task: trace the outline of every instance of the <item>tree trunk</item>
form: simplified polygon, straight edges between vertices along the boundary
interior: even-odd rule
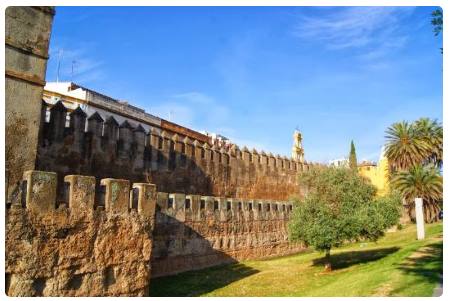
[[[328,272],[332,271],[332,269],[330,257],[330,249],[327,249],[325,255],[325,271]]]

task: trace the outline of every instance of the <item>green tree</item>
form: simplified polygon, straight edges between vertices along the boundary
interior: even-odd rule
[[[440,210],[439,202],[442,198],[443,192],[443,180],[438,170],[432,165],[425,166],[417,165],[407,170],[399,172],[394,175],[391,181],[391,185],[401,193],[404,199],[409,206],[410,210],[409,211],[410,216],[415,216],[414,211],[414,199],[419,198],[423,198],[423,204],[425,220],[427,222],[437,221]]]
[[[387,139],[385,147],[385,154],[389,162],[391,169],[396,170],[404,170],[422,162],[429,150],[429,146],[425,140],[420,138],[414,126],[406,121],[395,123],[387,129],[385,138]]]
[[[296,201],[294,210],[289,225],[289,238],[293,241],[299,241],[313,247],[317,250],[325,252],[325,270],[331,270],[330,252],[333,247],[337,247],[346,242],[369,239],[375,241],[383,235],[386,229],[396,224],[400,216],[400,196],[392,195],[381,198],[375,198],[376,188],[372,185],[367,180],[351,170],[343,168],[335,168],[315,167],[301,175],[299,179],[300,184],[306,191],[306,197]]]
[[[443,28],[443,17],[442,10],[440,9],[436,9],[431,13],[432,17],[431,23],[433,26],[434,27],[433,30],[435,34],[435,36],[437,36],[442,32]]]
[[[442,166],[443,160],[443,128],[441,124],[436,120],[432,120],[428,118],[420,118],[414,122],[413,126],[418,136],[422,140],[426,142],[427,146],[427,151],[424,155],[424,163],[426,164],[430,163],[439,168]]]
[[[431,23],[433,27],[433,31],[435,35],[436,36],[437,36],[442,32],[443,28],[443,16],[442,9],[435,9],[431,14],[432,16]],[[443,49],[441,46],[440,51],[441,49],[441,53],[443,53]]]
[[[442,198],[438,194],[430,192],[441,190],[442,195],[442,183],[440,189],[436,184],[440,176],[438,169],[442,167],[443,161],[443,125],[436,120],[432,120],[428,118],[421,118],[411,123],[405,121],[394,124],[387,129],[386,134],[386,153],[391,169],[391,179],[390,183],[392,187],[399,190],[403,197],[404,202],[409,208],[409,214],[412,220],[415,215],[412,204],[415,197],[422,197],[424,204],[425,221],[430,222],[435,220],[439,212],[439,202]],[[426,187],[431,186],[431,191]]]
[[[404,121],[392,124],[387,130],[385,137],[386,139],[385,152],[392,170],[406,170],[415,165],[422,164],[432,163],[438,166],[442,166],[443,150],[443,129],[441,124],[436,120],[432,120],[428,118],[421,118],[411,123]]]
[[[351,144],[349,158],[349,165],[350,169],[354,170],[355,172],[357,169],[357,161],[356,152],[353,140],[352,139]]]

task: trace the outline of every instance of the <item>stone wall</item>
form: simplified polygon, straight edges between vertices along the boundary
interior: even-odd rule
[[[158,193],[155,228],[153,234],[152,269],[152,277],[157,277],[248,259],[253,259],[280,256],[302,251],[304,247],[300,244],[288,243],[287,225],[292,209],[292,203],[281,201],[254,201],[193,195]]]
[[[53,172],[29,171],[24,173],[19,195],[7,204],[6,225],[6,291],[9,296],[146,296],[151,278],[243,260],[280,256],[302,251],[304,247],[300,244],[288,243],[287,226],[292,209],[292,203],[284,201],[247,200],[218,197],[180,194],[157,193],[155,185],[144,183],[134,183],[130,190],[130,181],[108,178],[100,180],[101,189],[96,188],[96,178],[88,176],[69,175],[64,178],[63,197],[68,201],[57,203],[57,174]]]
[[[156,195],[155,186],[150,184],[134,183],[131,195],[128,180],[104,179],[100,183],[105,187],[104,206],[95,206],[95,179],[91,177],[71,175],[65,177],[68,206],[56,204],[57,177],[55,173],[34,171],[24,173],[20,198],[7,207],[6,218],[6,294],[12,296],[147,296],[151,271],[150,264]]]
[[[80,108],[69,112],[62,102],[58,102],[47,110],[43,104],[42,121],[47,115],[47,122],[43,122],[43,134],[40,139],[37,165],[37,169],[57,172],[62,177],[67,174],[79,174],[90,175],[100,178],[107,177],[124,178],[139,182],[146,181],[157,185],[159,191],[253,199],[269,199],[286,200],[291,194],[298,193],[297,174],[309,166],[287,158],[234,146],[227,149],[190,139],[155,127],[148,131],[138,124],[132,124],[126,120],[120,125],[112,116],[103,118],[98,112],[89,116]]]
[[[6,167],[9,171],[10,179],[7,191],[12,192],[21,178],[23,171],[35,168],[35,164],[38,141],[38,133],[41,126],[40,120],[41,102],[48,55],[48,47],[54,11],[52,7],[20,7],[10,6],[5,9],[5,110],[6,126],[5,130],[6,138],[5,150],[6,156]]]

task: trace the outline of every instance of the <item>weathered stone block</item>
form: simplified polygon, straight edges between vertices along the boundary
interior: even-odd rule
[[[129,204],[129,191],[130,183],[128,180],[107,178],[106,179],[102,179],[100,184],[105,187],[105,207],[106,211],[117,213],[124,213],[128,212]]]
[[[157,198],[156,186],[152,184],[146,183],[134,183],[132,187],[138,189],[138,198],[137,207],[138,213],[150,218],[153,218],[155,213],[155,209]]]
[[[27,182],[26,194],[25,198],[26,202],[26,207],[31,211],[37,213],[46,213],[55,210],[56,204],[56,196],[57,178],[57,174],[53,172],[46,172],[40,171],[33,170],[24,172],[23,180]]]
[[[95,177],[76,175],[69,175],[64,177],[64,181],[70,184],[69,193],[69,207],[71,211],[75,213],[80,212],[92,213],[94,209],[95,189]]]
[[[159,192],[157,194],[157,204],[160,210],[163,212],[166,210],[167,210],[168,204],[168,193],[160,192]]]
[[[169,194],[169,198],[173,199],[173,203],[175,215],[174,217],[179,221],[184,222],[185,218],[185,204],[186,196],[185,194],[177,193],[172,193],[174,194]]]

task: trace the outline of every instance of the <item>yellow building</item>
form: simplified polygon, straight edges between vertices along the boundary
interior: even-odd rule
[[[389,192],[389,186],[388,175],[389,171],[387,158],[384,155],[384,150],[382,149],[381,153],[380,158],[377,164],[370,162],[365,161],[358,165],[358,170],[359,174],[369,179],[373,185],[377,188],[377,195],[384,195]]]

